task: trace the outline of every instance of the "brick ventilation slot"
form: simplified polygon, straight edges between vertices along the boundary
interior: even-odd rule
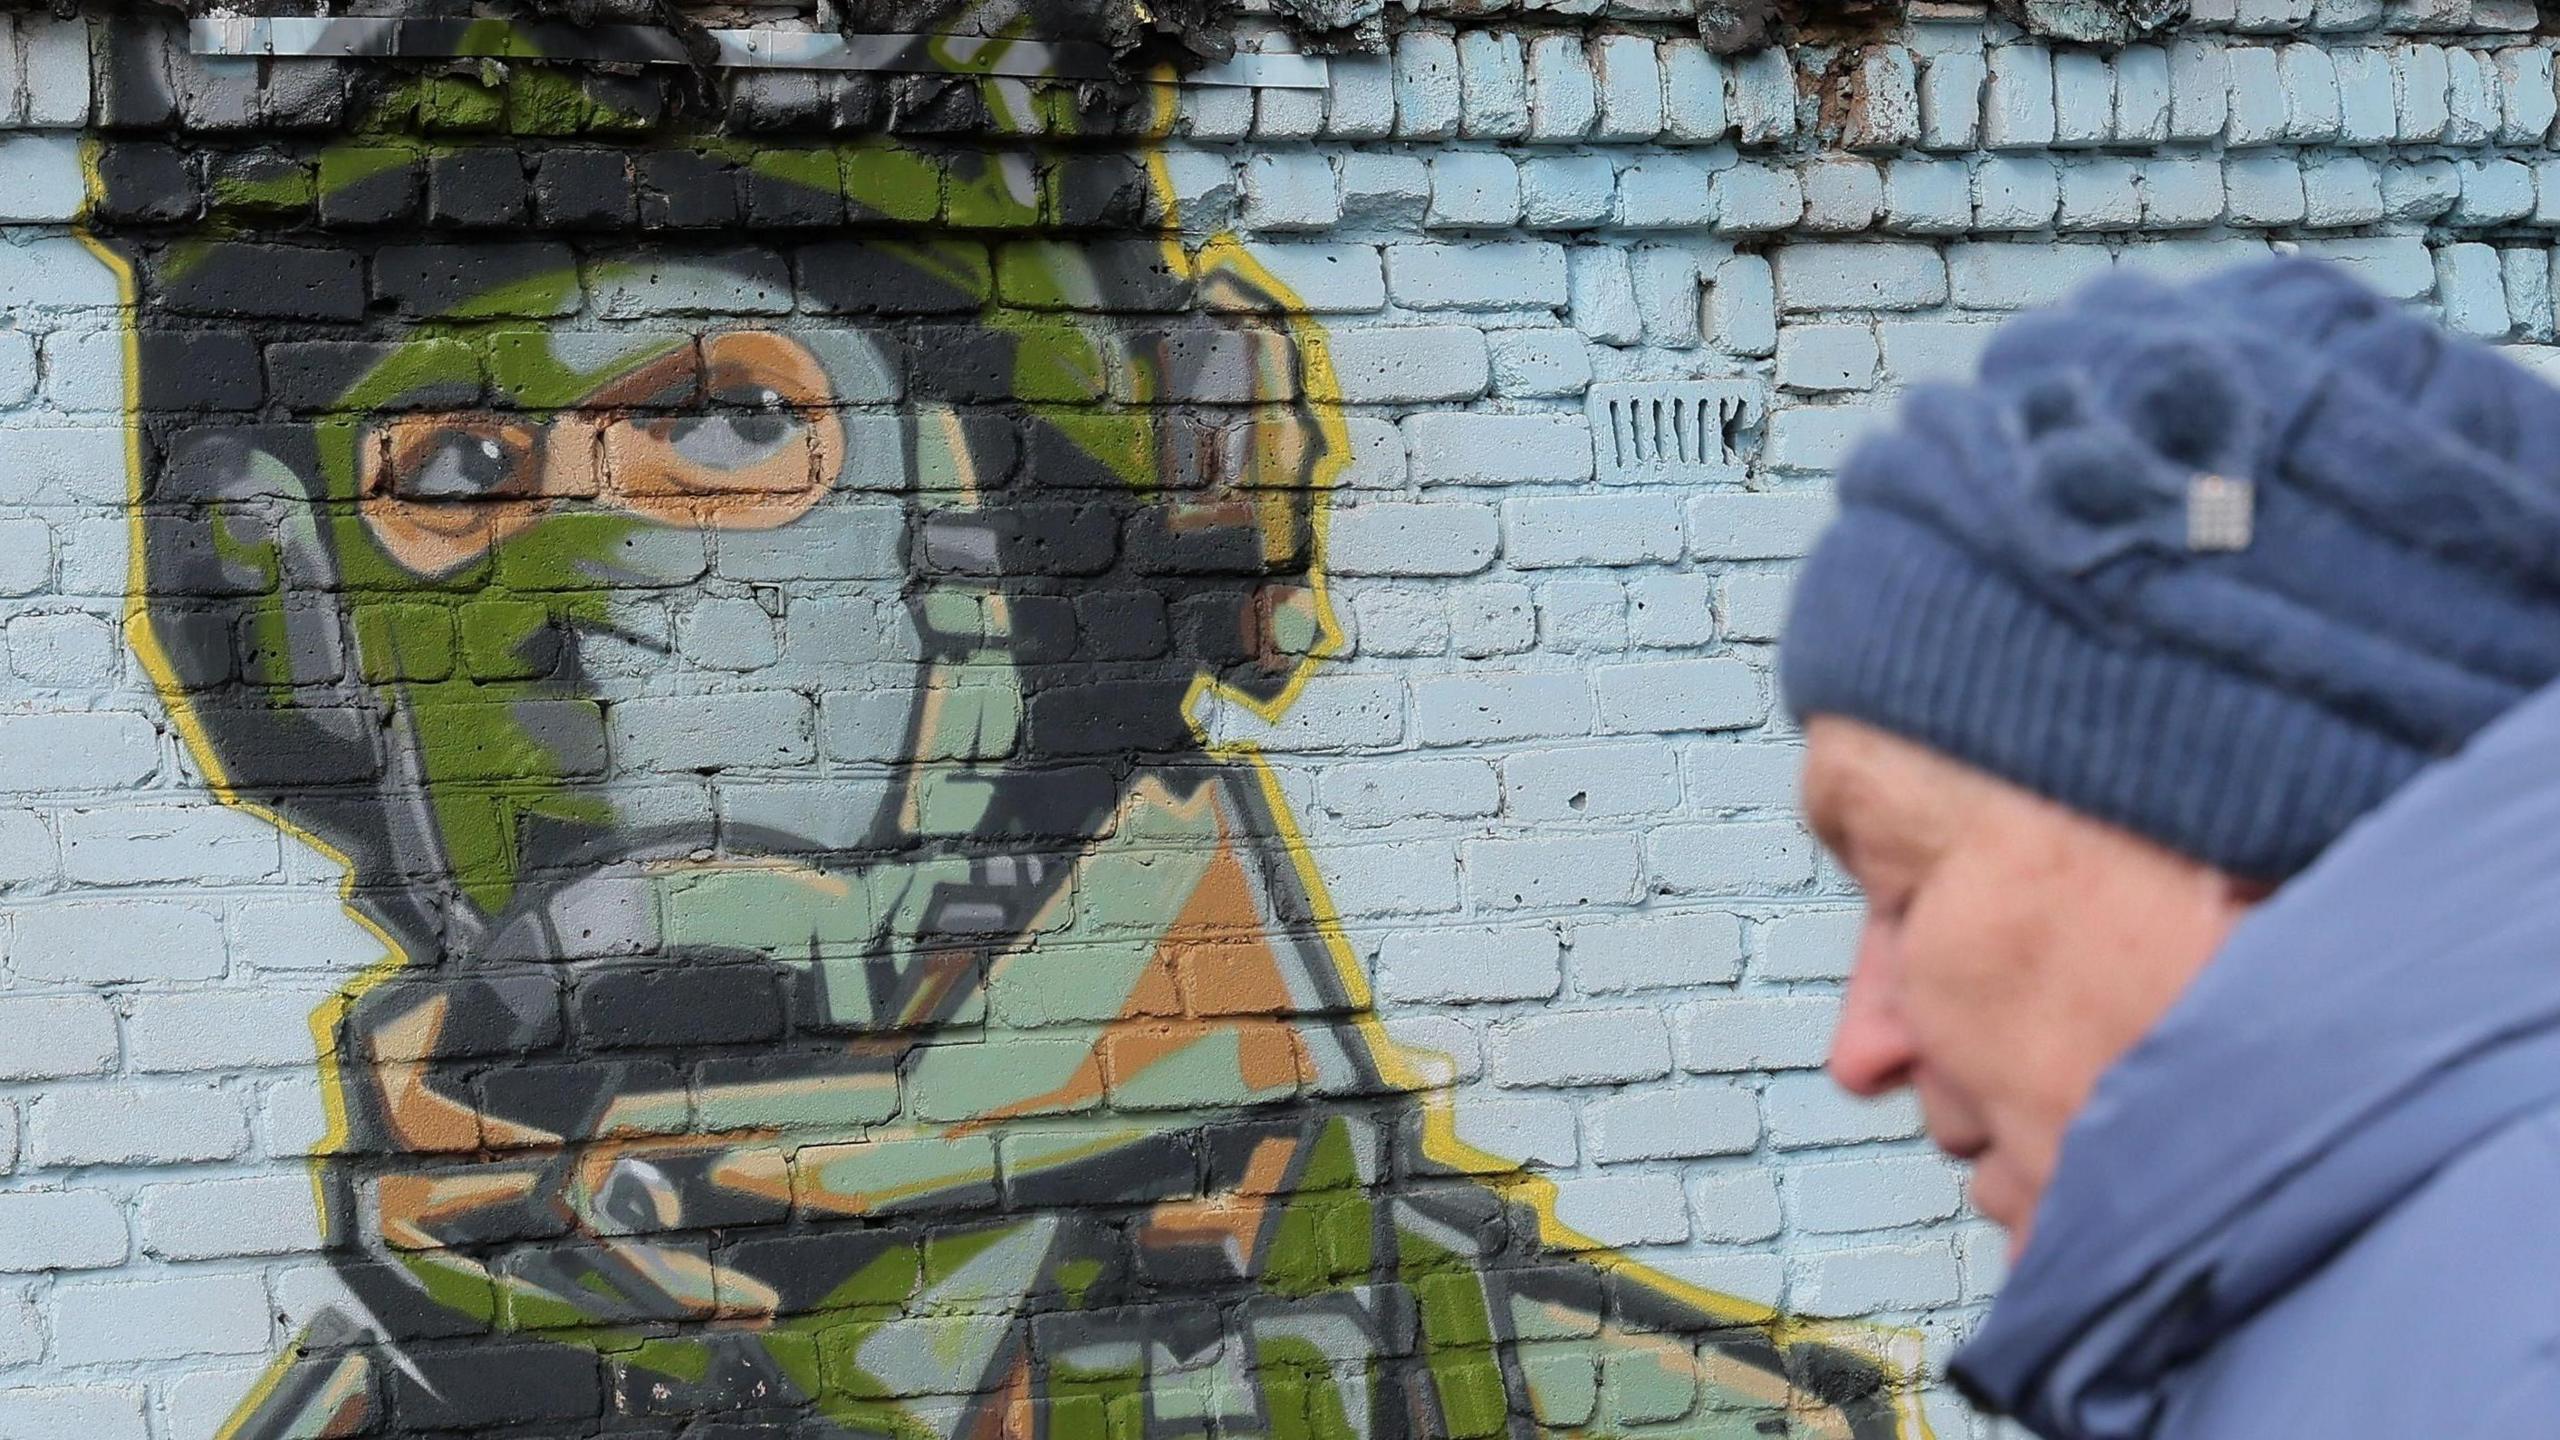
[[[1757,382],[1726,379],[1605,383],[1592,386],[1586,401],[1600,477],[1608,480],[1681,481],[1741,479],[1765,410],[1765,398]]]

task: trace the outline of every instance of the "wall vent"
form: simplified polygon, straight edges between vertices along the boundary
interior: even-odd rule
[[[1759,381],[1741,378],[1601,383],[1590,387],[1586,403],[1595,445],[1598,476],[1606,481],[1734,481],[1742,478],[1766,411],[1765,394]]]

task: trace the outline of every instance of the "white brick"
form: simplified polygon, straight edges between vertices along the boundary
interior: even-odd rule
[[[156,731],[139,715],[119,710],[75,713],[0,715],[0,792],[39,792],[53,797],[70,792],[120,790],[138,784],[158,767],[159,755]]]
[[[1981,322],[1922,320],[1884,322],[1878,327],[1884,375],[1889,383],[1900,387],[1924,380],[1951,380],[1969,378],[1997,326]]]
[[[1458,758],[1435,759],[1338,760],[1324,767],[1318,782],[1323,805],[1330,815],[1353,827],[1373,827],[1413,818],[1478,818],[1494,814],[1501,802],[1501,784],[1492,761]]]
[[[310,1063],[313,1051],[311,1016],[330,999],[329,992],[263,988],[255,991],[222,990],[175,994],[146,994],[134,998],[124,1030],[131,1066],[138,1072],[221,1071]]]
[[[1981,131],[1983,91],[1987,76],[1986,59],[1978,52],[1960,52],[1930,56],[1922,70],[1917,98],[1924,146],[1933,150],[1970,150],[1978,143]]]
[[[1693,496],[1686,504],[1686,520],[1691,554],[1704,559],[1740,560],[1793,558],[1803,556],[1834,514],[1836,506],[1827,494],[1712,492]]]
[[[1607,155],[1538,155],[1522,160],[1519,170],[1524,224],[1531,228],[1580,228],[1603,224],[1613,215],[1616,202],[1617,170]],[[1586,247],[1579,247],[1568,255],[1575,308],[1581,308],[1579,263]]]
[[[238,883],[276,877],[282,865],[279,837],[270,823],[209,801],[193,805],[123,804],[66,810],[59,820],[63,874],[76,881],[100,884],[159,882]]]
[[[1982,141],[1983,147],[1995,150],[2045,147],[2053,142],[2055,133],[2054,83],[2050,52],[2035,45],[2002,45],[1990,51]]]
[[[99,1073],[113,1067],[118,1051],[115,1015],[104,1000],[92,994],[42,997],[0,997],[0,1079],[31,1080]]]
[[[1696,40],[1683,37],[1664,41],[1659,51],[1665,85],[1667,134],[1671,140],[1688,143],[1711,143],[1721,139],[1733,128],[1726,104],[1727,75],[1723,62]]]
[[[1682,1062],[1689,1070],[1704,1072],[1804,1069],[1822,1065],[1838,1015],[1838,1000],[1829,996],[1744,996],[1712,998],[1690,1007],[1680,1021],[1679,1039]]]
[[[1257,153],[1246,162],[1243,179],[1245,224],[1260,230],[1320,230],[1331,226],[1340,218],[1342,207],[1335,173],[1328,158],[1315,153]]]
[[[317,1249],[322,1239],[309,1181],[301,1175],[285,1174],[147,1186],[140,1191],[135,1212],[144,1251],[166,1260],[198,1260],[240,1256],[284,1255]]]
[[[1863,923],[1863,912],[1856,910],[1790,910],[1771,917],[1758,925],[1752,974],[1766,980],[1808,980],[1845,978],[1849,973]]]
[[[1776,286],[1771,262],[1759,255],[1736,255],[1719,262],[1710,277],[1705,319],[1708,336],[1726,353],[1748,357],[1767,356],[1775,348],[1777,328]]]
[[[1569,301],[1564,249],[1550,243],[1526,241],[1493,241],[1470,243],[1408,243],[1386,247],[1387,284],[1396,303],[1416,309],[1469,308],[1560,308]]]
[[[1251,247],[1251,258],[1267,270],[1306,310],[1319,313],[1368,313],[1384,307],[1385,292],[1381,254],[1375,246],[1316,242],[1264,242]]]
[[[1783,309],[1789,313],[1825,310],[1910,310],[1942,303],[1947,297],[1946,269],[1937,252],[1928,246],[1904,242],[1809,242],[1786,246],[1777,252],[1775,264],[1778,295]]]
[[[1420,679],[1415,683],[1415,714],[1419,736],[1425,744],[1461,744],[1589,733],[1589,694],[1580,676],[1572,674],[1471,674]]]
[[[1768,421],[1763,459],[1767,469],[1781,473],[1820,474],[1834,470],[1875,425],[1876,412],[1861,405],[1791,407],[1778,410]]]
[[[1743,1164],[1691,1171],[1686,1182],[1697,1240],[1715,1243],[1748,1244],[1771,1239],[1780,1232],[1783,1218],[1776,1178],[1773,1172],[1757,1165]]]
[[[1392,61],[1385,55],[1344,54],[1327,58],[1326,133],[1331,137],[1357,139],[1382,138],[1394,129],[1395,100]]]
[[[1582,395],[1593,379],[1588,342],[1571,328],[1510,330],[1495,333],[1488,341],[1496,394],[1524,398],[1570,397]]]
[[[1590,128],[1597,116],[1598,100],[1597,84],[1582,39],[1576,35],[1546,34],[1531,40],[1528,55],[1530,109],[1529,138],[1543,142],[1578,139]]]
[[[1473,399],[1486,393],[1490,383],[1490,364],[1483,332],[1472,327],[1444,326],[1338,327],[1328,338],[1328,350],[1343,401],[1354,404],[1382,404]]]
[[[1456,44],[1450,36],[1426,31],[1409,31],[1397,37],[1394,59],[1394,92],[1397,135],[1406,138],[1434,138],[1455,135],[1462,113],[1460,66]]]
[[[1883,183],[1881,173],[1872,161],[1850,156],[1827,156],[1808,163],[1801,172],[1805,209],[1803,224],[1807,230],[1824,233],[1844,233],[1864,230],[1875,222],[1883,207]]]
[[[1508,501],[1503,505],[1504,554],[1511,567],[1524,569],[1589,565],[1629,565],[1677,559],[1681,552],[1681,519],[1676,496],[1631,493],[1627,495],[1544,497]]]
[[[1592,44],[1590,52],[1599,87],[1599,114],[1592,138],[1604,140],[1648,140],[1660,132],[1664,122],[1664,85],[1654,42],[1642,36],[1609,34]]]
[[[1461,87],[1461,134],[1481,138],[1516,138],[1527,132],[1530,105],[1525,52],[1520,35],[1492,29],[1471,29],[1460,35]]]
[[[1469,1095],[1452,1107],[1452,1118],[1461,1141],[1498,1159],[1536,1167],[1570,1167],[1579,1157],[1575,1106],[1565,1097],[1534,1095]]]
[[[0,1434],[15,1440],[145,1440],[148,1433],[143,1413],[144,1391],[139,1385],[92,1384],[8,1389],[0,1389]]]
[[[1952,1302],[1961,1291],[1953,1251],[1943,1242],[1910,1245],[1875,1247],[1813,1255],[1798,1263],[1799,1284],[1790,1292],[1808,1314],[1850,1317],[1886,1311],[1925,1308]]]
[[[1600,729],[1605,733],[1672,733],[1745,728],[1762,722],[1770,706],[1750,665],[1728,657],[1703,659],[1650,661],[1600,666],[1593,671]]]
[[[1639,1007],[1556,1011],[1499,1025],[1489,1036],[1490,1071],[1497,1084],[1509,1087],[1567,1087],[1612,1084],[1660,1078],[1671,1072],[1669,1040],[1660,1015],[1653,1009]]]
[[[1726,63],[1730,78],[1729,109],[1742,145],[1774,144],[1792,137],[1796,133],[1799,93],[1792,49],[1781,46],[1766,46],[1729,57]]]
[[[1430,198],[1426,212],[1426,224],[1435,227],[1508,227],[1520,217],[1521,187],[1518,169],[1511,157],[1497,152],[1473,152],[1459,151],[1433,157],[1430,162]]]
[[[1615,219],[1624,227],[1652,229],[1704,226],[1716,218],[1727,175],[1718,175],[1704,159],[1678,154],[1646,156],[1625,167],[1617,176]]]

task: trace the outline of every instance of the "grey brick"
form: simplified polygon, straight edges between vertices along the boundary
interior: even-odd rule
[[[1391,1000],[1421,1003],[1453,1003],[1542,999],[1556,995],[1562,984],[1560,940],[1550,925],[1516,925],[1398,932],[1387,937],[1380,952],[1380,991]]]
[[[1239,87],[1186,87],[1179,95],[1180,133],[1195,139],[1212,142],[1241,140],[1251,132],[1256,109],[1252,93]]]
[[[1634,837],[1622,835],[1543,836],[1524,835],[1468,841],[1461,851],[1471,900],[1482,910],[1538,909],[1631,903],[1639,894],[1641,863]]]
[[[1455,503],[1387,503],[1366,504],[1337,510],[1328,536],[1329,566],[1341,575],[1460,575],[1478,573],[1490,565],[1501,541],[1497,511],[1490,505]]]
[[[35,1190],[0,1193],[0,1272],[76,1271],[115,1266],[124,1263],[131,1249],[123,1209],[116,1197],[104,1190],[83,1188],[67,1190]]]
[[[1679,1159],[1750,1152],[1758,1144],[1761,1126],[1755,1096],[1746,1088],[1684,1082],[1674,1087],[1628,1090],[1590,1103],[1585,1111],[1587,1147],[1596,1162],[1603,1165],[1650,1160]]]
[[[1272,88],[1255,91],[1254,135],[1258,140],[1295,140],[1311,138],[1323,131],[1325,121],[1326,91],[1311,89],[1305,90]]]
[[[806,696],[784,691],[759,691],[698,697],[635,699],[615,702],[607,712],[611,748],[621,765],[671,770],[805,765],[814,756],[814,707]]]
[[[1671,1072],[1669,1037],[1658,1012],[1646,1006],[1556,1011],[1499,1025],[1489,1036],[1489,1072],[1496,1083],[1506,1087],[1565,1087],[1613,1084],[1661,1078]]]

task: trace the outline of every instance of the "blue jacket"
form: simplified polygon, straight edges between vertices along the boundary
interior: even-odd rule
[[[1983,1327],[1952,1366],[1960,1386],[2054,1440],[2379,1440],[2560,1435],[2560,686],[2539,693],[2405,786],[2248,917],[2162,1023],[2107,1074],[2070,1133],[2028,1246]]]

